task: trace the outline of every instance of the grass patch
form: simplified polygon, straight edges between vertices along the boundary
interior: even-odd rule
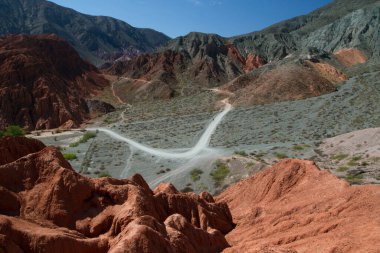
[[[336,160],[340,161],[345,159],[350,155],[344,154],[338,154],[331,156],[331,158],[332,160]]]
[[[247,163],[245,168],[248,169],[248,170],[253,168],[255,164],[256,163],[250,162]]]
[[[77,155],[72,153],[67,153],[63,154],[63,157],[67,160],[73,160],[77,159]]]
[[[349,168],[345,166],[342,166],[338,168],[337,171],[340,172],[346,172]]]
[[[102,172],[101,171],[98,175],[98,178],[111,177],[111,174],[109,172],[105,171]]]
[[[214,181],[215,186],[221,186],[227,176],[230,172],[230,171],[226,164],[225,164],[220,161],[218,161],[217,160],[215,169],[210,173],[210,175]]]
[[[80,145],[78,144],[85,143],[89,140],[96,137],[98,133],[89,131],[87,132],[76,142],[69,144],[69,147],[76,147]]]
[[[245,157],[247,157],[249,155],[243,150],[239,151],[235,151],[234,153],[235,155],[239,155]]]
[[[358,166],[358,161],[359,161],[363,158],[360,156],[354,156],[356,157],[352,157],[351,159],[347,164],[347,165],[352,167],[354,166]]]
[[[357,184],[361,183],[362,178],[363,180],[363,175],[348,175],[346,178],[347,181],[353,184]]]
[[[289,157],[285,154],[283,153],[282,153],[277,153],[275,154],[278,159],[284,159]]]
[[[200,180],[201,178],[202,173],[203,175],[203,171],[197,168],[195,169],[193,169],[190,173],[190,175],[193,181],[195,182]]]
[[[295,151],[299,151],[304,150],[304,147],[300,145],[295,145],[291,148]]]

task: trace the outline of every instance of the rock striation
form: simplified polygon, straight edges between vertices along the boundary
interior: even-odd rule
[[[89,118],[89,110],[85,98],[96,94],[109,83],[107,82],[94,66],[82,60],[74,49],[68,43],[54,35],[37,35],[33,36],[21,35],[14,35],[0,38],[0,129],[12,124],[20,125],[30,130],[56,128],[69,122],[71,126],[77,127],[84,121]]]
[[[184,252],[188,253],[207,252],[220,252],[229,245],[223,236],[234,228],[231,215],[226,204],[216,203],[208,194],[180,193],[173,186],[169,192],[166,186],[161,186],[153,192],[141,176],[136,175],[128,179],[120,179],[106,178],[92,179],[84,177],[75,172],[55,147],[46,147],[40,151],[31,149],[30,153],[17,160],[0,166],[0,252],[114,252]],[[34,146],[35,141],[24,138],[14,138],[13,143]]]

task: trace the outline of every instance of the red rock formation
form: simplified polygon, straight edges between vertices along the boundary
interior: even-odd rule
[[[255,69],[259,68],[266,64],[266,61],[259,56],[252,54],[254,53],[249,53],[245,59],[236,48],[234,45],[230,44],[227,45],[228,51],[228,57],[240,65],[240,67],[246,72],[244,73],[248,73]]]
[[[338,61],[347,67],[350,67],[355,65],[364,63],[367,61],[367,57],[366,56],[361,50],[354,48],[349,48],[347,49],[343,49],[338,51],[334,53],[334,55]]]
[[[227,189],[217,197],[217,202],[227,202],[237,227],[225,237],[232,247],[222,252],[356,252],[378,252],[380,248],[380,215],[380,187],[372,185],[366,186],[350,186],[346,181],[340,180],[327,171],[320,171],[313,162],[300,160],[289,159],[283,161],[268,169]]]
[[[137,175],[129,179],[114,179],[110,178],[90,179],[76,173],[55,147],[47,147],[40,151],[27,155],[20,159],[0,166],[0,246],[0,252],[115,252],[182,252],[186,253],[209,252],[219,252],[228,246],[223,234],[229,232],[233,227],[231,215],[225,204],[215,203],[208,198],[192,194],[179,193],[174,187],[171,193],[157,189],[153,193],[141,176]],[[33,141],[24,138],[26,146]]]
[[[235,93],[234,104],[239,105],[244,105],[263,104],[291,100],[295,100],[322,95],[336,90],[336,83],[346,79],[345,76],[330,65],[322,63],[316,63],[306,62],[302,64],[291,63],[258,73],[244,75],[237,78],[223,86],[222,89]]]
[[[27,139],[23,137],[4,137],[0,139],[0,166],[5,164],[10,163],[18,159],[31,153],[37,152],[45,148],[45,145],[41,142],[37,140],[33,139]]]
[[[245,62],[245,66],[244,69],[246,73],[250,72],[255,69],[259,68],[266,64],[266,61],[259,56],[255,55],[251,53],[250,54],[249,53]]]
[[[30,36],[19,35],[0,38],[0,129],[12,123],[21,125],[29,129],[42,129],[55,128],[69,121],[73,122],[75,127],[88,118],[89,112],[84,98],[98,92],[98,90],[107,85],[107,81],[97,72],[96,68],[82,60],[73,48],[67,43],[54,35],[44,35]]]

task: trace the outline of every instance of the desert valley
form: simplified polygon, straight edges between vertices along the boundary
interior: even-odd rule
[[[45,0],[0,0],[0,199],[0,253],[47,252],[110,252],[114,253],[161,252],[205,253],[212,252],[300,252],[380,252],[380,0],[336,0],[308,14],[277,23],[262,30],[233,37],[223,37],[216,34],[194,32],[172,39],[156,30],[136,28],[120,20],[103,16],[90,16]]]

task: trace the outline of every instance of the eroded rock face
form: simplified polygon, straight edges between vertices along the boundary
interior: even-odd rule
[[[361,186],[351,186],[346,182],[337,178],[328,171],[319,170],[313,162],[293,159],[287,159],[264,171],[229,188],[217,197],[217,202],[227,202],[237,227],[227,235],[227,241],[233,246],[222,252],[377,252],[380,247],[380,218],[378,214],[380,210],[380,187],[375,185]]]
[[[30,36],[18,35],[0,38],[0,128],[13,124],[20,125],[30,130],[56,128],[70,121],[74,127],[79,125],[85,120],[89,118],[89,109],[84,98],[95,94],[109,83],[102,76],[95,67],[83,61],[72,47],[66,42],[54,35],[44,35]]]
[[[140,175],[136,175],[129,179],[116,179],[108,178],[92,179],[84,177],[74,171],[58,150],[53,147],[46,147],[40,151],[32,150],[22,158],[0,166],[0,192],[2,200],[0,207],[0,242],[4,242],[6,247],[0,248],[3,252],[141,252],[220,252],[229,245],[223,236],[234,228],[227,204],[211,202],[207,198],[192,194],[179,193],[174,187],[171,192],[158,190],[166,187],[160,187],[153,192]],[[24,138],[25,146],[35,142]]]

